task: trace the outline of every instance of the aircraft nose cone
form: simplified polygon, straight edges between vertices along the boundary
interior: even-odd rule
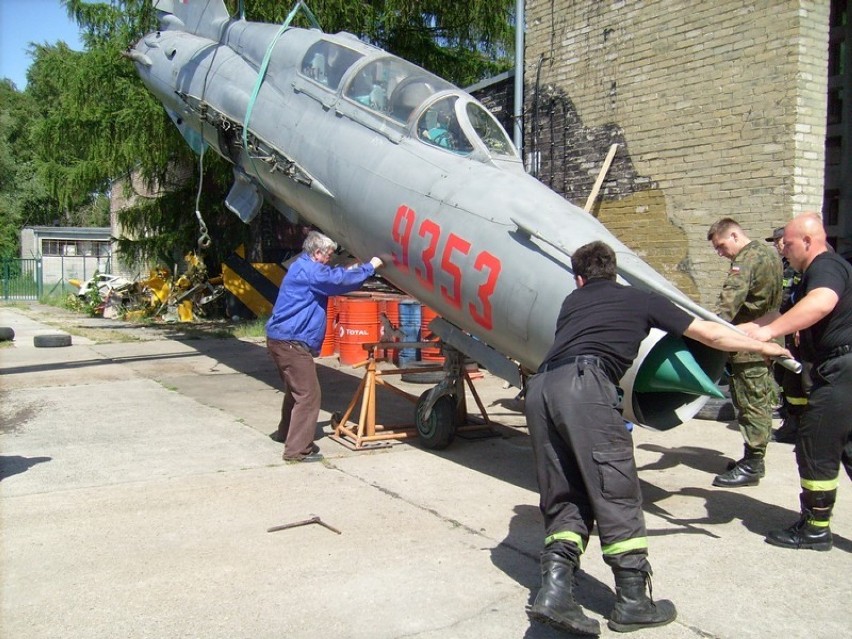
[[[701,395],[719,398],[725,397],[718,387],[707,375],[681,340],[667,336],[658,343],[645,359],[636,377],[634,392],[679,392],[695,395]]]

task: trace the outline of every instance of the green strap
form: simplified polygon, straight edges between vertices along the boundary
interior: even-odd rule
[[[603,555],[611,555],[620,554],[637,550],[646,550],[648,547],[648,542],[647,537],[640,537],[625,540],[602,546],[601,550]]]
[[[546,537],[545,540],[545,546],[549,545],[554,542],[559,540],[572,542],[577,546],[581,555],[584,551],[584,542],[581,536],[575,532],[567,531],[562,531]]]
[[[306,14],[309,20],[315,28],[322,30],[315,16],[305,4],[304,0],[300,0],[290,12],[268,47],[261,65],[255,84],[254,88],[247,107],[245,119],[243,126],[243,144],[247,154],[248,152],[248,142],[247,138],[252,111],[267,71],[270,59],[274,48],[280,38],[287,29],[299,10],[302,9]],[[249,158],[256,175],[258,171],[254,163],[254,159],[249,153]],[[242,0],[240,3],[242,15]]]
[[[802,488],[813,492],[822,491],[827,491],[836,490],[839,485],[839,475],[837,477],[831,480],[826,480],[822,481],[816,480],[811,480],[800,478],[801,486]]]
[[[322,30],[319,22],[315,15],[308,7],[304,0],[300,0],[291,12],[291,16],[287,18],[288,21],[292,19],[292,18],[299,9],[303,10],[313,27],[317,29]]]

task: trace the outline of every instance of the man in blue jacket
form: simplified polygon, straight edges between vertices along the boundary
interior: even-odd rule
[[[303,244],[303,252],[291,265],[283,279],[271,317],[266,325],[267,348],[277,367],[285,388],[280,421],[274,439],[285,443],[283,459],[289,461],[320,461],[322,457],[317,446],[313,443],[321,400],[321,391],[313,358],[319,354],[327,326],[327,304],[329,296],[345,294],[359,288],[382,264],[382,260],[375,256],[367,263],[348,268],[328,266],[328,262],[337,248],[335,241],[318,232],[310,231]]]

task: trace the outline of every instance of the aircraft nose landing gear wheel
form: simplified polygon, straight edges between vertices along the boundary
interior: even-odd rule
[[[454,439],[456,431],[455,422],[456,407],[453,398],[448,395],[439,396],[433,405],[429,416],[425,417],[427,406],[427,401],[430,390],[423,393],[418,400],[415,412],[415,422],[421,444],[425,449],[440,450],[450,445]]]

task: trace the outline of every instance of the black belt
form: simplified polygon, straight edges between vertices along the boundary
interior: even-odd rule
[[[563,366],[571,364],[583,364],[597,366],[602,366],[602,361],[598,356],[590,355],[579,355],[575,356],[571,356],[550,361],[542,364],[536,372],[541,373],[554,370]]]

